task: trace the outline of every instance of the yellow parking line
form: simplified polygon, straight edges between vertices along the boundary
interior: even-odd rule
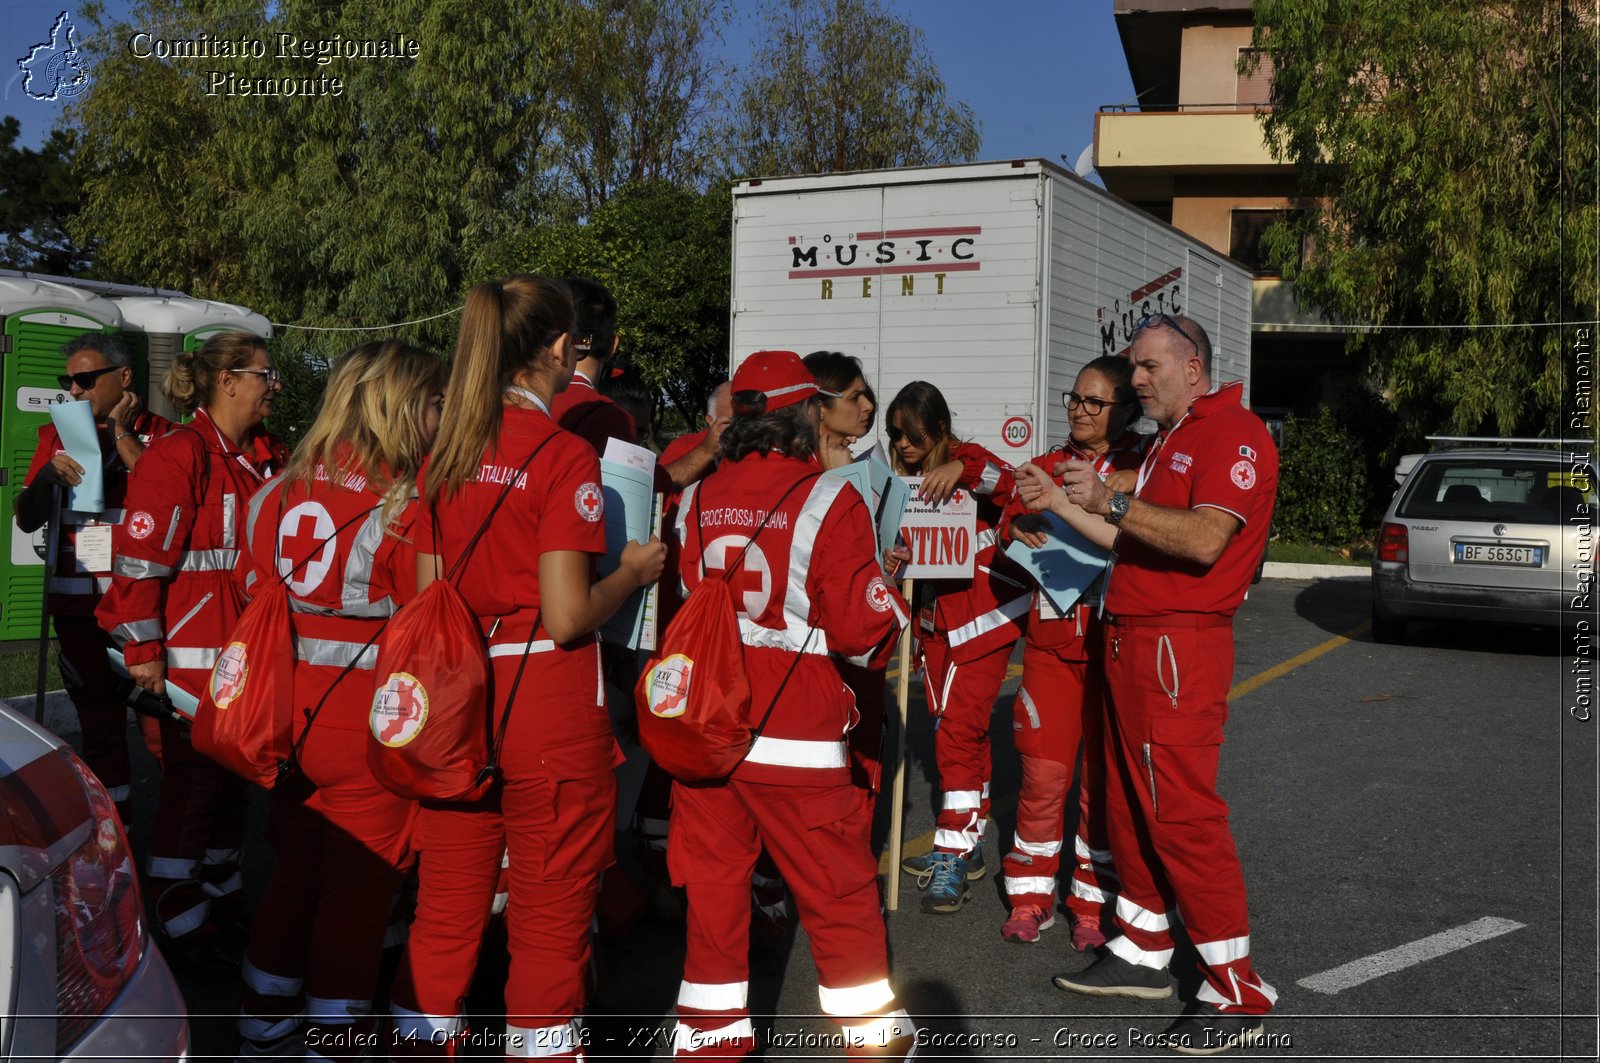
[[[1350,642],[1367,632],[1371,625],[1369,621],[1261,672],[1235,685],[1227,694],[1229,701],[1239,699],[1297,668]],[[902,848],[902,857],[920,856],[932,850],[935,833],[931,832],[906,841]],[[991,818],[1010,812],[1015,806],[1016,794],[1009,794],[991,801]],[[891,870],[888,851],[880,859],[879,874],[888,874]],[[1021,674],[1021,664],[1008,666],[1007,677],[1011,678]]]

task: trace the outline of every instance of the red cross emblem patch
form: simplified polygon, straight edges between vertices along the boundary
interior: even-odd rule
[[[867,603],[877,612],[887,612],[891,606],[891,599],[889,590],[884,580],[880,577],[873,577],[867,588]]]
[[[594,523],[602,520],[604,509],[604,500],[600,487],[592,482],[584,482],[575,494],[575,505],[578,513],[586,522]]]
[[[142,540],[149,537],[155,531],[155,521],[152,515],[145,511],[136,511],[128,518],[128,532],[132,538]]]

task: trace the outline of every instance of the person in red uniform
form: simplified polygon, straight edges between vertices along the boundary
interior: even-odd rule
[[[569,277],[564,282],[571,293],[577,320],[572,333],[578,361],[569,384],[552,399],[551,411],[561,428],[588,441],[598,455],[603,455],[608,441],[614,437],[628,443],[638,443],[634,421],[623,407],[597,390],[597,383],[605,374],[620,345],[617,327],[618,306],[613,296],[602,284],[585,278]]]
[[[731,418],[730,383],[724,382],[716,387],[707,398],[704,429],[682,435],[668,443],[661,454],[660,463],[670,469],[682,469],[674,480],[684,486],[701,479],[712,470],[720,453],[720,438]],[[670,502],[675,505],[675,496]]]
[[[77,711],[83,736],[84,760],[106,786],[125,825],[129,825],[131,782],[127,741],[127,706],[115,693],[116,679],[106,653],[109,643],[93,614],[103,592],[110,585],[111,535],[123,517],[128,475],[149,443],[172,429],[169,421],[142,408],[142,400],[132,389],[131,356],[118,338],[111,334],[87,333],[64,345],[65,372],[58,380],[76,401],[90,402],[104,461],[104,509],[96,514],[68,510],[66,489],[79,484],[85,470],[66,453],[52,421],[43,423],[23,489],[13,503],[19,530],[30,534],[55,517],[54,488],[61,488],[56,571],[48,575],[47,607],[55,625],[63,682]],[[81,556],[76,547],[81,536],[86,548]]]
[[[674,785],[669,847],[671,875],[688,895],[687,955],[677,1001],[674,1056],[745,1057],[757,1047],[748,1009],[749,894],[753,868],[764,845],[793,892],[818,972],[821,1010],[836,1022],[848,1057],[904,1058],[914,1047],[915,1030],[891,987],[871,842],[870,796],[851,782],[846,736],[854,721],[852,699],[830,654],[863,660],[885,654],[907,618],[904,604],[880,574],[867,507],[849,482],[822,474],[816,462],[819,388],[796,354],[768,350],[743,360],[732,380],[733,419],[722,437],[723,458],[715,472],[685,492],[674,529],[682,545],[679,575],[684,593],[730,567],[754,718],[771,713],[745,760],[724,781],[703,785]],[[757,523],[768,510],[772,514],[758,534]]]
[[[897,472],[924,476],[920,496],[943,503],[959,486],[977,497],[975,572],[973,579],[932,581],[919,588],[919,628],[928,706],[935,719],[935,752],[942,792],[933,851],[903,860],[902,869],[919,876],[924,912],[957,913],[970,896],[967,882],[984,874],[982,840],[990,808],[991,751],[988,727],[1012,651],[1032,599],[1028,577],[996,550],[995,531],[1012,488],[1012,468],[979,445],[954,438],[948,405],[936,386],[917,380],[903,387],[888,407],[888,432]]]
[[[586,1033],[574,1020],[584,1004],[584,977],[590,954],[589,928],[602,871],[612,864],[616,787],[613,770],[620,760],[602,691],[596,630],[633,591],[659,577],[666,551],[658,540],[627,545],[613,574],[594,580],[595,558],[605,552],[604,501],[596,453],[583,439],[560,429],[550,411],[552,400],[571,380],[577,360],[573,304],[564,284],[526,273],[475,287],[467,298],[439,435],[421,474],[421,500],[415,522],[419,592],[461,556],[468,542],[489,522],[456,585],[487,637],[494,701],[483,709],[498,721],[508,712],[498,782],[477,802],[423,803],[418,816],[419,892],[416,915],[393,991],[396,1058],[454,1053],[461,1045],[463,1003],[474,972],[504,853],[509,852],[507,922],[510,968],[506,991],[506,1055],[581,1058]],[[489,512],[503,494],[507,499],[490,521]]]
[[[1174,907],[1201,960],[1200,1011],[1182,1017],[1165,1034],[1170,1048],[1205,1055],[1259,1039],[1277,992],[1253,969],[1244,878],[1216,781],[1234,659],[1232,622],[1264,550],[1278,482],[1278,456],[1262,421],[1241,405],[1242,384],[1211,385],[1211,342],[1201,326],[1188,317],[1159,314],[1142,319],[1132,341],[1133,384],[1145,414],[1161,428],[1143,456],[1135,495],[1104,485],[1091,462],[1068,461],[1061,488],[1039,470],[1027,471],[1019,491],[1032,508],[1050,508],[1099,541],[1116,545],[1105,598],[1105,661],[1108,715],[1107,831],[1121,884],[1116,906],[1118,930],[1103,957],[1081,972],[1056,976],[1056,986],[1078,993],[1160,999],[1170,995],[1171,922]]]
[[[241,573],[250,592],[283,578],[289,594],[295,643],[294,707],[315,711],[314,721],[294,715],[297,771],[272,790],[268,832],[278,859],[257,913],[244,960],[240,1058],[263,1058],[299,1045],[301,1017],[308,1023],[303,1042],[306,1059],[353,1059],[370,1032],[380,956],[393,899],[409,864],[416,802],[393,795],[372,777],[365,754],[377,646],[369,644],[389,616],[414,595],[416,576],[413,523],[416,475],[439,425],[447,368],[434,354],[392,340],[364,344],[335,361],[327,380],[320,413],[301,442],[287,471],[257,492],[247,508]]]
[[[239,518],[247,501],[285,460],[284,448],[261,427],[281,386],[263,339],[247,333],[221,333],[195,351],[178,353],[163,382],[163,392],[175,409],[194,413],[193,421],[152,442],[129,477],[123,522],[115,528],[112,582],[96,610],[97,619],[121,648],[129,674],[139,686],[161,696],[168,680],[194,694],[206,683],[224,637],[243,611],[231,576],[237,559]],[[219,922],[238,923],[243,917],[242,879],[238,876],[248,784],[192,750],[187,726],[163,719],[157,744],[163,771],[162,792],[150,841],[147,875],[163,934],[196,965],[234,967],[238,958],[215,951]]]
[[[1103,682],[1098,611],[1101,587],[1097,584],[1064,615],[1038,590],[1026,622],[1022,681],[1013,702],[1013,732],[1023,771],[1013,845],[1003,863],[1006,894],[1012,910],[1000,933],[1005,940],[1033,944],[1051,924],[1064,830],[1064,809],[1081,743],[1083,754],[1072,882],[1066,904],[1073,917],[1072,945],[1085,952],[1107,942],[1102,926],[1117,885],[1103,819],[1105,779]],[[1029,463],[1051,474],[1066,460],[1090,461],[1102,477],[1136,469],[1141,453],[1142,437],[1126,428],[1139,409],[1131,384],[1131,366],[1125,358],[1105,355],[1090,362],[1077,375],[1073,389],[1063,395],[1071,433],[1066,443]],[[1007,506],[1002,534],[1039,548],[1048,542],[1041,519],[1015,498]]]

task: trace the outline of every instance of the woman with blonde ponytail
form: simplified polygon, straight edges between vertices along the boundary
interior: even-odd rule
[[[572,340],[574,308],[564,284],[525,273],[473,288],[464,310],[440,432],[421,475],[421,503],[416,521],[419,592],[463,557],[472,538],[483,533],[454,581],[487,637],[495,702],[484,706],[486,725],[505,726],[498,781],[480,802],[422,804],[416,829],[420,854],[418,908],[394,989],[395,1059],[455,1054],[465,1032],[462,1012],[504,855],[508,858],[507,932],[511,961],[506,993],[507,1041],[517,1053],[560,1058],[581,1056],[583,1030],[574,1020],[583,1007],[590,925],[602,870],[612,863],[618,752],[605,707],[595,631],[634,590],[657,580],[666,560],[661,541],[627,544],[618,570],[597,581],[594,560],[605,552],[604,504],[597,456],[584,440],[560,429],[550,414],[551,399],[571,381],[577,359]]]
[[[252,498],[246,518],[242,580],[253,593],[281,578],[288,591],[295,645],[293,733],[298,772],[272,789],[269,834],[278,856],[257,916],[244,960],[240,1058],[266,1058],[297,1047],[303,1015],[308,1058],[353,1059],[363,1039],[370,1043],[373,999],[390,907],[412,857],[410,842],[417,804],[386,791],[366,768],[365,745],[377,651],[370,643],[384,623],[415,592],[416,552],[412,532],[416,477],[439,425],[447,367],[435,354],[392,340],[363,344],[334,361],[319,413],[286,470]]]

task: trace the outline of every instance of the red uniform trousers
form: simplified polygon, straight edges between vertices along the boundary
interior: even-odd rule
[[[534,653],[521,680],[502,752],[500,782],[479,802],[423,803],[416,822],[419,886],[416,914],[392,993],[397,1059],[443,1055],[445,1044],[463,1029],[462,1008],[475,970],[503,859],[508,859],[506,925],[511,965],[505,992],[507,1055],[582,1058],[582,1031],[572,1023],[583,1007],[591,949],[590,929],[602,872],[614,862],[617,748],[607,728],[600,741],[580,749],[552,750],[543,745],[540,716],[572,707],[596,713],[596,674],[581,691],[551,683],[537,670],[540,654]],[[519,657],[494,656],[494,688],[509,690]],[[748,917],[748,877],[741,911]]]
[[[1205,983],[1198,991],[1199,1000],[1231,1013],[1254,1014],[1269,1012],[1277,993],[1252,970],[1244,878],[1227,819],[1228,807],[1215,790],[1234,659],[1232,620],[1217,615],[1189,615],[1107,623],[1105,659],[1108,701],[1107,755],[1110,771],[1107,793],[1107,821],[1121,885],[1116,907],[1119,935],[1107,943],[1110,950],[1129,962],[1164,969],[1173,951],[1169,914],[1175,907],[1200,957]]]
[[[936,633],[922,637],[925,689],[929,710],[935,717],[935,756],[942,793],[941,808],[936,820],[934,851],[970,855],[981,843],[990,810],[991,755],[990,719],[1005,676],[1012,648],[1010,644],[958,665],[945,640]]]
[[[1078,782],[1079,795],[1074,868],[1066,905],[1077,925],[1100,926],[1117,888],[1105,821],[1104,679],[1097,629],[1090,627],[1067,656],[1082,658],[1074,660],[1029,643],[1024,647],[1023,678],[1013,705],[1013,732],[1023,769],[1013,847],[1003,863],[1007,896],[1013,907],[1026,904],[1052,908],[1063,842],[1065,804],[1081,744],[1083,756]]]
[[[881,1055],[885,1044],[916,1033],[889,985],[886,939],[877,886],[877,863],[870,848],[871,802],[868,793],[855,785],[781,785],[731,780],[710,787],[674,785],[669,860],[674,882],[688,892],[687,954],[677,1005],[678,1024],[674,1036],[674,1058],[744,1058],[756,1045],[748,1008],[749,893],[751,877],[763,847],[789,885],[809,939],[819,979],[821,1010],[842,1027],[848,1057]]]
[[[255,917],[243,969],[244,991],[240,1023],[242,1037],[267,1042],[291,1032],[303,1010],[312,1030],[325,1036],[308,1036],[307,1058],[352,1058],[357,1049],[348,1031],[368,1027],[392,907],[411,859],[416,802],[394,795],[375,781],[366,765],[367,731],[348,726],[363,721],[370,698],[371,672],[357,670],[339,683],[305,738],[299,757],[300,774],[286,778],[272,792],[268,833],[277,855],[274,871]],[[341,668],[300,665],[296,673],[296,706],[314,706]],[[297,741],[305,730],[302,722],[296,729]]]
[[[103,784],[118,807],[125,825],[130,824],[127,808],[131,793],[131,775],[127,737],[128,707],[115,693],[117,677],[111,669],[107,652],[111,642],[92,614],[85,616],[55,614],[53,618],[60,651],[62,679],[77,712],[83,736],[83,759]]]

